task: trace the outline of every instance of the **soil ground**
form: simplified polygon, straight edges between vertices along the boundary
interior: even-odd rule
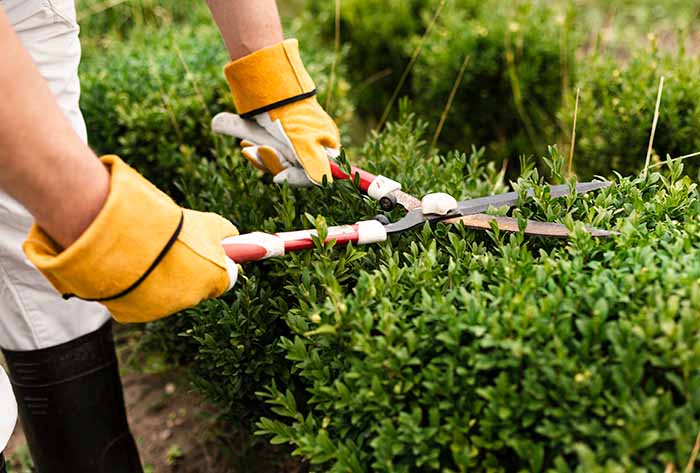
[[[137,442],[145,473],[218,473],[231,472],[235,473],[300,472],[305,470],[283,450],[271,446],[266,442],[247,433],[225,427],[215,416],[216,410],[208,406],[180,380],[184,377],[173,372],[162,374],[125,373],[122,378],[125,399],[131,430]],[[30,458],[21,426],[19,422],[5,452],[12,473],[32,473]]]

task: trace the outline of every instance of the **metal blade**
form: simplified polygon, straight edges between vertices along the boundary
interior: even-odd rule
[[[507,232],[519,232],[518,220],[511,217],[498,217],[485,214],[474,214],[445,220],[442,223],[451,224],[461,222],[467,227],[475,229],[480,229],[491,230],[491,222],[495,222],[499,230]],[[524,233],[528,235],[557,238],[569,238],[571,235],[566,226],[562,224],[543,222],[528,220]],[[591,227],[586,227],[585,230],[594,237],[609,237],[617,233]]]
[[[455,213],[462,216],[484,212],[491,207],[497,208],[505,206],[511,206],[517,203],[518,199],[518,192],[510,192],[508,193],[495,195],[463,201],[459,202],[458,210]],[[596,182],[590,182],[580,183],[576,185],[576,192],[580,194],[609,187],[611,183],[607,181],[598,181]],[[571,194],[569,185],[557,185],[550,187],[550,195],[555,198]],[[534,191],[530,189],[527,193],[527,197],[534,197]]]
[[[399,233],[419,226],[428,221],[436,222],[453,218],[482,213],[492,207],[496,208],[515,205],[518,201],[518,192],[512,192],[467,200],[459,202],[456,210],[446,215],[425,215],[420,208],[410,210],[405,217],[395,222],[384,226],[388,234]],[[575,188],[577,193],[584,193],[609,187],[611,183],[607,181],[578,183]],[[559,197],[567,195],[571,192],[569,185],[550,186],[550,196]],[[525,194],[529,197],[534,196],[534,191],[530,190]]]

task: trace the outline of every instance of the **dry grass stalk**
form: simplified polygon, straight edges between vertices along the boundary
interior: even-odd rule
[[[674,158],[663,161],[658,163],[652,164],[648,167],[651,169],[658,167],[660,167],[667,164],[678,161],[682,161],[686,159],[692,158],[700,156],[700,152],[696,152],[694,153],[693,153]]]
[[[692,473],[696,459],[700,450],[700,433],[698,433],[689,461],[685,469],[685,473]]]
[[[655,110],[652,126],[651,134],[647,152],[644,170],[644,176],[646,176],[648,171],[649,166],[653,148],[653,146],[656,130],[658,123],[659,113],[665,78],[663,75],[660,80]]]
[[[396,99],[416,61],[421,52],[426,40],[440,16],[447,0],[441,0],[436,9],[435,12],[417,46],[413,53],[411,58],[403,73],[389,101],[386,106],[384,111],[377,126],[377,131],[381,130],[387,120]]]
[[[152,74],[158,83],[162,102],[167,112],[169,119],[175,130],[178,139],[181,143],[183,140],[183,135],[179,125],[178,121],[171,104],[169,95],[166,93],[161,75],[153,57],[149,57],[149,68]]]
[[[334,88],[336,79],[336,72],[337,64],[339,59],[341,38],[340,36],[341,24],[340,22],[341,18],[341,0],[335,0],[335,27],[334,50],[334,56],[331,68],[327,92],[326,98],[325,109],[328,110],[330,106]]]
[[[535,129],[532,121],[525,108],[521,90],[516,61],[516,56],[512,46],[512,36],[515,30],[508,29],[505,36],[505,57],[508,75],[513,95],[514,104],[519,117],[525,129],[531,144],[535,147],[537,142]]]
[[[575,107],[573,119],[573,123],[571,139],[570,151],[569,155],[568,170],[569,176],[573,176],[573,160],[575,148],[577,123],[577,118],[579,107],[580,92],[580,88],[577,88],[576,98],[575,103]]]
[[[191,83],[199,102],[207,112],[209,120],[212,118],[212,114],[196,79],[196,76],[192,74],[190,69],[177,43],[174,43],[174,47],[177,54],[178,58],[184,69],[186,74],[186,79],[191,79]]]
[[[432,148],[436,147],[439,137],[441,133],[457,92],[462,81],[467,67],[470,60],[470,56],[465,56],[464,60],[461,66],[457,77],[449,95],[445,108],[443,110],[431,144]]]
[[[370,86],[376,82],[385,78],[393,74],[393,70],[391,68],[387,68],[382,70],[371,75],[361,82],[355,89],[355,94],[359,96],[359,92]]]

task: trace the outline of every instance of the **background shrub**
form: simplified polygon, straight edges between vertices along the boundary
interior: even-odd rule
[[[468,63],[441,135],[441,143],[447,146],[464,148],[476,143],[489,146],[492,156],[503,158],[515,158],[556,141],[559,131],[556,112],[561,106],[562,95],[567,92],[568,82],[574,78],[572,47],[562,43],[563,30],[569,27],[566,18],[549,7],[530,2],[517,2],[513,5],[502,2],[476,2],[457,0],[448,12],[442,15],[434,31],[428,38],[414,69],[412,91],[418,112],[432,123],[437,124],[465,59]]]
[[[465,58],[469,60],[465,75],[458,85],[456,96],[439,142],[448,148],[455,147],[468,150],[475,143],[488,145],[491,159],[516,158],[557,139],[559,130],[556,114],[575,72],[573,56],[575,34],[569,32],[571,20],[563,8],[555,10],[548,4],[529,0],[510,3],[496,1],[448,0],[440,11],[441,1],[415,2],[378,2],[363,0],[341,2],[341,36],[349,46],[348,66],[358,110],[369,115],[370,124],[382,114],[414,52],[420,50],[405,86],[400,92],[411,97],[417,112],[431,122],[434,132]],[[329,41],[334,37],[334,2],[308,0]],[[439,18],[425,38],[432,19],[439,9]]]
[[[639,51],[626,65],[621,65],[605,56],[591,56],[585,76],[581,77],[581,109],[578,119],[578,143],[576,149],[576,170],[583,175],[599,174],[608,175],[614,170],[625,174],[635,173],[643,168],[650,136],[660,77],[664,76],[666,81],[660,109],[659,121],[654,140],[655,162],[665,158],[667,154],[676,157],[700,151],[700,80],[700,63],[697,58],[683,54],[673,55],[660,51],[652,46],[652,51]],[[696,172],[698,168],[696,163],[688,161],[689,171]]]

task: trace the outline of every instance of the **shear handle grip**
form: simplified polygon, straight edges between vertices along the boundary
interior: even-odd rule
[[[351,165],[350,175],[344,172],[335,161],[329,159],[333,178],[341,180],[358,179],[358,184],[360,189],[363,193],[376,200],[381,201],[381,199],[389,194],[400,191],[402,187],[400,183],[384,176],[378,175],[378,176]]]
[[[243,263],[283,256],[287,253],[305,250],[314,248],[314,243],[312,237],[317,236],[317,230],[304,230],[271,234],[260,232],[256,232],[227,238],[222,241],[223,248],[227,256],[236,263]],[[329,227],[327,231],[326,243],[333,241],[342,246],[351,243],[361,245],[385,241],[388,237],[384,226],[376,220],[370,220],[348,225]]]
[[[362,192],[366,194],[377,176],[354,166],[351,166],[351,174],[349,175],[343,171],[335,161],[329,159],[331,168],[332,175],[334,179],[343,180],[354,180],[357,175],[359,178],[359,187]]]

